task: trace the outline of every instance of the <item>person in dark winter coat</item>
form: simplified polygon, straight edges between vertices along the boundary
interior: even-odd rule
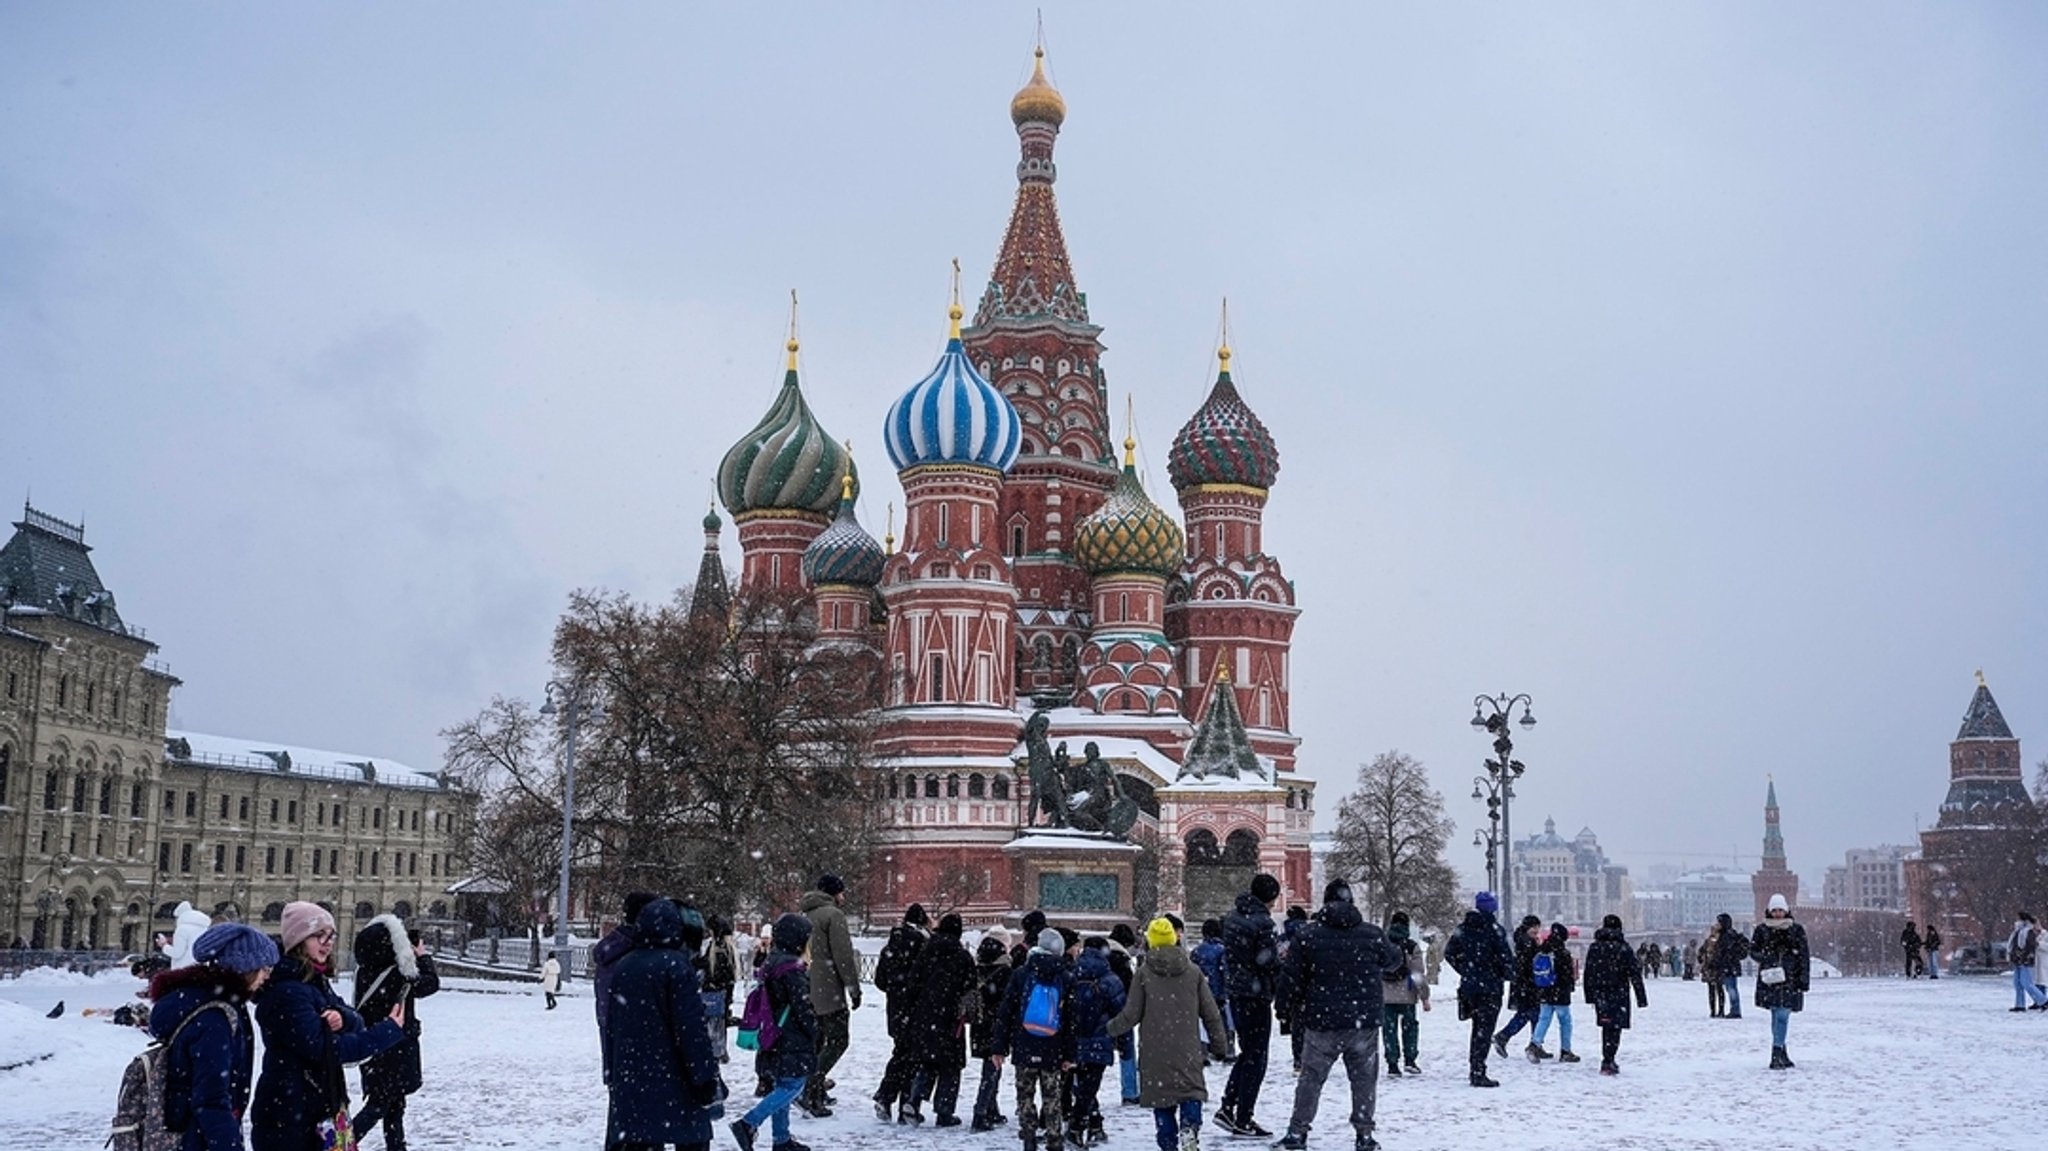
[[[981,1060],[979,1082],[971,1129],[977,1133],[992,1130],[1005,1120],[999,1109],[1001,1067],[990,1058],[997,1053],[996,1040],[998,1022],[1011,974],[1011,967],[1006,935],[998,936],[991,932],[984,935],[976,951],[975,988],[978,1013],[970,1019],[971,1055]]]
[[[436,994],[441,987],[434,963],[423,944],[415,944],[398,916],[380,915],[358,933],[353,949],[356,966],[354,994],[356,1010],[365,1018],[374,1019],[388,1015],[393,1005],[403,1004],[405,1011],[405,1039],[395,1047],[363,1063],[360,1069],[365,1105],[355,1116],[350,1127],[359,1140],[381,1121],[384,1127],[386,1151],[406,1151],[404,1120],[407,1097],[423,1086],[420,1044],[421,1027],[415,1001]]]
[[[965,927],[957,914],[943,915],[931,938],[924,944],[909,978],[910,1003],[899,1041],[908,1043],[912,1056],[913,1085],[904,1103],[905,1116],[911,1124],[923,1122],[922,1106],[927,1098],[933,1100],[935,1121],[940,1128],[960,1125],[957,1113],[961,1074],[966,1058],[964,1002],[974,989],[975,962],[960,941]]]
[[[832,1113],[825,1081],[848,1048],[850,1040],[850,1011],[860,1008],[862,1001],[859,958],[854,950],[842,906],[846,883],[834,873],[821,876],[817,888],[803,895],[799,905],[812,927],[809,966],[812,1008],[818,1022],[817,1068],[797,1105],[814,1117],[827,1117]]]
[[[1026,1021],[1027,1009],[1036,987],[1050,987],[1063,1008],[1071,996],[1071,977],[1063,958],[1064,940],[1055,929],[1042,929],[1023,966],[1013,970],[999,1014],[992,1061],[999,1070],[1006,1060],[1013,1062],[1019,1133],[1024,1151],[1038,1151],[1042,1144],[1046,1151],[1062,1151],[1064,1144],[1061,1080],[1062,1067],[1073,1062],[1076,1047],[1070,1010],[1059,1010],[1056,1029],[1049,1035]]]
[[[921,1123],[923,1119],[910,1099],[919,1061],[917,1048],[907,1034],[912,1005],[920,998],[914,976],[919,959],[931,938],[928,913],[919,903],[911,903],[906,909],[900,924],[892,929],[876,963],[874,983],[885,997],[886,1030],[892,1042],[892,1050],[873,1099],[876,1115],[882,1122]],[[900,1100],[904,1107],[899,1115],[895,1109]]]
[[[1541,1000],[1522,972],[1537,948],[1537,936],[1541,929],[1541,919],[1533,915],[1525,915],[1511,936],[1514,958],[1514,970],[1508,990],[1507,1005],[1514,1013],[1507,1025],[1493,1036],[1494,1051],[1504,1059],[1507,1055],[1507,1043],[1525,1026],[1534,1026],[1540,1014]]]
[[[704,1012],[707,1018],[707,1030],[720,1063],[728,1062],[727,1037],[728,1022],[731,1016],[733,995],[738,983],[739,963],[732,922],[721,915],[715,914],[707,918],[707,938],[699,956]]]
[[[659,897],[647,892],[628,893],[623,903],[621,922],[591,949],[589,960],[592,974],[594,1008],[599,1030],[601,1051],[612,999],[609,993],[610,980],[617,963],[634,947],[637,936],[637,921],[643,909]]]
[[[1727,913],[1721,913],[1717,918],[1719,933],[1715,947],[1714,964],[1720,975],[1724,991],[1724,1018],[1737,1019],[1741,1018],[1741,1001],[1739,983],[1743,962],[1749,958],[1749,941],[1733,924],[1732,917]]]
[[[1226,1062],[1230,1057],[1227,1053],[1234,1049],[1234,1033],[1225,983],[1224,967],[1223,924],[1220,918],[1205,919],[1201,926],[1202,942],[1190,949],[1189,956],[1208,980],[1212,996],[1216,1001],[1225,1023]]]
[[[1786,1049],[1790,1015],[1803,1009],[1804,996],[1810,985],[1810,953],[1804,927],[1792,919],[1787,900],[1781,893],[1770,896],[1765,919],[1757,925],[1750,943],[1750,956],[1759,964],[1754,999],[1757,1007],[1771,1012],[1773,1045],[1771,1069],[1789,1069],[1794,1066]]]
[[[1098,1095],[1104,1074],[1115,1058],[1115,1041],[1108,1035],[1107,1024],[1122,1010],[1128,997],[1125,985],[1110,968],[1107,940],[1099,936],[1086,938],[1072,969],[1069,1011],[1075,1042],[1070,1105],[1065,1114],[1070,1143],[1076,1146],[1096,1145],[1106,1139]]]
[[[1278,1146],[1289,1149],[1304,1149],[1333,1062],[1342,1057],[1350,1086],[1352,1105],[1350,1118],[1359,1151],[1374,1151],[1374,1131],[1384,979],[1389,973],[1406,973],[1406,955],[1388,944],[1380,927],[1365,920],[1352,901],[1349,884],[1337,879],[1326,886],[1324,907],[1290,949],[1278,980],[1278,993],[1296,1027],[1305,1032],[1303,1062],[1287,1133]]]
[[[1236,897],[1232,911],[1222,922],[1225,991],[1229,1004],[1229,1019],[1237,1044],[1237,1056],[1215,1116],[1218,1126],[1233,1134],[1266,1138],[1271,1133],[1255,1121],[1254,1113],[1260,1088],[1267,1072],[1274,1015],[1273,1006],[1280,964],[1278,939],[1270,908],[1280,895],[1280,885],[1273,875],[1262,873],[1253,877],[1249,889]]]
[[[1134,929],[1128,924],[1119,923],[1113,926],[1109,934],[1109,965],[1127,991],[1134,984],[1139,943]],[[1136,1060],[1136,1041],[1133,1035],[1127,1034],[1116,1038],[1115,1043],[1118,1064],[1121,1101],[1124,1106],[1138,1106],[1138,1074]]]
[[[1586,956],[1583,980],[1585,1001],[1595,1009],[1596,1020],[1602,1031],[1602,1075],[1618,1075],[1617,1055],[1622,1031],[1631,1026],[1631,991],[1635,1006],[1647,1008],[1647,999],[1637,958],[1625,939],[1619,915],[1606,915]]]
[[[1391,918],[1387,933],[1389,946],[1400,952],[1403,959],[1402,969],[1398,974],[1390,972],[1383,978],[1382,995],[1383,1003],[1382,1040],[1388,1078],[1396,1077],[1405,1068],[1407,1074],[1419,1075],[1419,1031],[1417,1004],[1425,1011],[1430,1010],[1430,986],[1426,976],[1426,950],[1410,938],[1411,924],[1406,912],[1396,911]]]
[[[1923,944],[1925,955],[1925,963],[1929,979],[1939,979],[1939,952],[1942,942],[1942,938],[1935,924],[1929,923],[1924,931]]]
[[[1900,942],[1904,951],[1904,973],[1907,978],[1914,978],[1924,974],[1924,962],[1922,958],[1923,941],[1913,921],[1909,920],[1900,935]]]
[[[670,900],[658,899],[644,906],[636,923],[636,945],[615,965],[609,990],[619,1008],[604,1031],[607,1065],[612,1068],[607,1146],[622,1151],[646,1151],[675,1144],[687,1151],[708,1149],[712,1133],[712,1107],[722,1092],[716,1056],[703,1020],[699,978],[685,944],[682,911]]]
[[[1498,1083],[1487,1075],[1487,1058],[1493,1043],[1493,1033],[1501,1008],[1503,988],[1514,972],[1514,952],[1507,936],[1494,918],[1499,903],[1490,891],[1477,894],[1474,909],[1466,914],[1461,925],[1446,945],[1444,959],[1460,976],[1458,999],[1460,1018],[1470,1021],[1469,1080],[1474,1087],[1498,1087]]]
[[[812,937],[811,919],[791,912],[778,918],[771,929],[772,948],[759,969],[759,977],[765,987],[771,1015],[778,1021],[778,1033],[772,1043],[760,1052],[758,1066],[773,1081],[773,1089],[744,1116],[731,1124],[731,1132],[742,1151],[753,1151],[755,1137],[764,1121],[770,1124],[773,1147],[780,1151],[810,1151],[809,1147],[791,1138],[789,1131],[789,1108],[818,1075],[821,1026],[813,1008],[814,983],[802,958]]]
[[[389,1016],[366,1028],[363,1018],[336,995],[327,981],[337,934],[331,914],[317,904],[297,901],[284,907],[282,921],[283,956],[256,1002],[256,1020],[263,1039],[263,1057],[251,1107],[251,1151],[320,1151],[324,1129],[346,1114],[349,1103],[343,1065],[362,1061],[394,1047],[405,1038],[403,1002],[391,1007]]]
[[[249,1103],[254,1067],[254,1030],[245,1003],[260,990],[281,957],[274,942],[253,928],[228,922],[207,929],[191,946],[194,965],[158,973],[150,984],[149,1030],[158,1041],[170,1043],[164,1061],[163,1116],[167,1129],[181,1133],[179,1151],[243,1151],[242,1117]]]
[[[1554,1019],[1559,1025],[1560,1043],[1559,1062],[1576,1063],[1581,1061],[1572,1049],[1572,1027],[1571,1004],[1577,985],[1576,964],[1568,946],[1568,929],[1562,922],[1552,924],[1548,934],[1527,959],[1527,978],[1540,1005],[1539,1020],[1533,1032],[1528,1054],[1533,1063],[1550,1057],[1542,1046]]]
[[[1287,911],[1279,935],[1279,957],[1283,960],[1291,945],[1307,927],[1309,919],[1306,909],[1298,905],[1291,905]],[[1304,1034],[1292,1028],[1291,1022],[1276,1001],[1276,1018],[1281,1032],[1289,1036],[1293,1069],[1298,1074],[1300,1068]]]
[[[1707,932],[1698,949],[1699,976],[1707,991],[1711,1018],[1720,1018],[1725,1015],[1726,1007],[1727,983],[1721,976],[1717,960],[1721,929],[1718,923]]]

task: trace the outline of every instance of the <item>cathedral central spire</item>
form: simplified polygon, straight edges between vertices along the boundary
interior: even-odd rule
[[[1057,174],[1053,158],[1054,143],[1066,116],[1066,102],[1045,76],[1043,47],[1036,49],[1032,78],[1011,101],[1011,116],[1019,137],[1018,194],[995,267],[974,318],[976,328],[1004,318],[1052,318],[1088,324],[1086,303],[1076,287],[1052,190]]]

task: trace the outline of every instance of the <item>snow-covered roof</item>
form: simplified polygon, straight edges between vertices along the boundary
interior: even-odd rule
[[[1143,850],[1136,845],[1097,834],[1067,830],[1033,830],[1026,831],[1002,846],[1001,850],[1007,853],[1033,851],[1057,851],[1135,853]]]
[[[181,730],[166,730],[166,749],[172,759],[207,766],[281,774],[298,774],[408,788],[439,789],[442,785],[439,777],[387,758],[309,748],[270,741]]]

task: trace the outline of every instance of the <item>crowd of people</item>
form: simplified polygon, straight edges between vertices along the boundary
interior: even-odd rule
[[[1276,923],[1279,882],[1261,873],[1225,914],[1189,929],[1176,915],[1085,934],[1028,912],[1015,935],[1004,925],[982,929],[971,952],[962,918],[907,906],[875,963],[891,1050],[870,1102],[879,1122],[989,1132],[1013,1124],[1024,1151],[1062,1151],[1104,1143],[1104,1086],[1125,1106],[1151,1110],[1160,1151],[1197,1151],[1205,1119],[1232,1136],[1273,1138],[1256,1116],[1275,1031],[1290,1038],[1295,1087],[1277,1148],[1306,1148],[1330,1076],[1341,1060],[1351,1093],[1347,1119],[1358,1151],[1374,1151],[1378,1080],[1422,1075],[1417,1011],[1432,1011],[1430,961],[1405,912],[1393,911],[1384,928],[1364,917],[1343,880],[1327,885],[1317,912],[1294,906]],[[731,923],[678,900],[640,892],[625,897],[621,923],[590,950],[610,1149],[708,1151],[721,1120],[741,1151],[754,1151],[764,1132],[773,1151],[810,1151],[792,1132],[792,1111],[827,1118],[838,1104],[834,1071],[849,1046],[849,1014],[862,1006],[861,964],[844,913],[845,883],[829,874],[763,933],[746,980]],[[162,1121],[184,1151],[241,1151],[271,1151],[326,1151],[381,1127],[389,1151],[404,1151],[407,1098],[422,1088],[417,1003],[441,989],[433,959],[395,916],[379,916],[355,935],[353,995],[345,1001],[332,986],[335,919],[316,903],[286,905],[277,939],[235,922],[207,927],[151,982],[149,1028],[163,1044]],[[1780,894],[1748,934],[1724,914],[1701,942],[1649,957],[1608,914],[1581,956],[1566,925],[1525,915],[1511,933],[1498,920],[1495,896],[1481,891],[1441,953],[1456,977],[1456,1011],[1470,1028],[1466,1078],[1473,1087],[1498,1087],[1489,1065],[1526,1026],[1528,1061],[1576,1064],[1573,1007],[1583,1001],[1601,1035],[1601,1074],[1619,1075],[1621,1042],[1636,1009],[1648,1007],[1645,972],[1676,957],[1707,986],[1710,1017],[1741,1018],[1740,973],[1755,966],[1751,1003],[1771,1016],[1771,1069],[1791,1069],[1788,1028],[1810,988],[1812,961],[1805,932]],[[2048,949],[2031,915],[2022,911],[2007,942],[2018,1011],[2048,1009],[2035,968]],[[753,1100],[743,1112],[728,1096],[725,1066],[752,1053]],[[1231,1066],[1212,1116],[1205,1068]],[[352,1113],[344,1067],[360,1064],[363,1101]],[[980,1075],[963,1117],[963,1073],[973,1061]],[[1004,1071],[1009,1071],[1014,1117],[1002,1112]]]

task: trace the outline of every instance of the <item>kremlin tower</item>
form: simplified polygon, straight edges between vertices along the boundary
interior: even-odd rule
[[[971,322],[963,327],[957,263],[948,337],[934,365],[887,410],[882,438],[906,496],[901,546],[877,545],[853,515],[858,478],[849,450],[821,429],[800,392],[793,326],[783,387],[763,420],[725,455],[718,493],[739,527],[743,574],[734,595],[808,593],[818,618],[812,657],[859,659],[878,672],[874,790],[879,841],[862,896],[878,918],[918,900],[985,922],[1038,907],[1063,922],[1107,924],[1158,908],[1195,918],[1222,913],[1258,870],[1279,876],[1285,901],[1308,902],[1312,782],[1298,777],[1290,723],[1288,659],[1297,609],[1293,586],[1264,547],[1262,514],[1279,467],[1274,438],[1236,389],[1227,342],[1211,392],[1174,439],[1167,465],[1180,516],[1149,495],[1136,463],[1134,428],[1114,458],[1100,335],[1074,277],[1054,197],[1053,149],[1068,108],[1048,79],[1042,47],[1009,109],[1021,150],[1011,217]],[[1029,719],[1052,760],[1111,783],[1130,835],[1042,825],[1021,740]],[[716,515],[707,518],[707,572],[716,560]]]

